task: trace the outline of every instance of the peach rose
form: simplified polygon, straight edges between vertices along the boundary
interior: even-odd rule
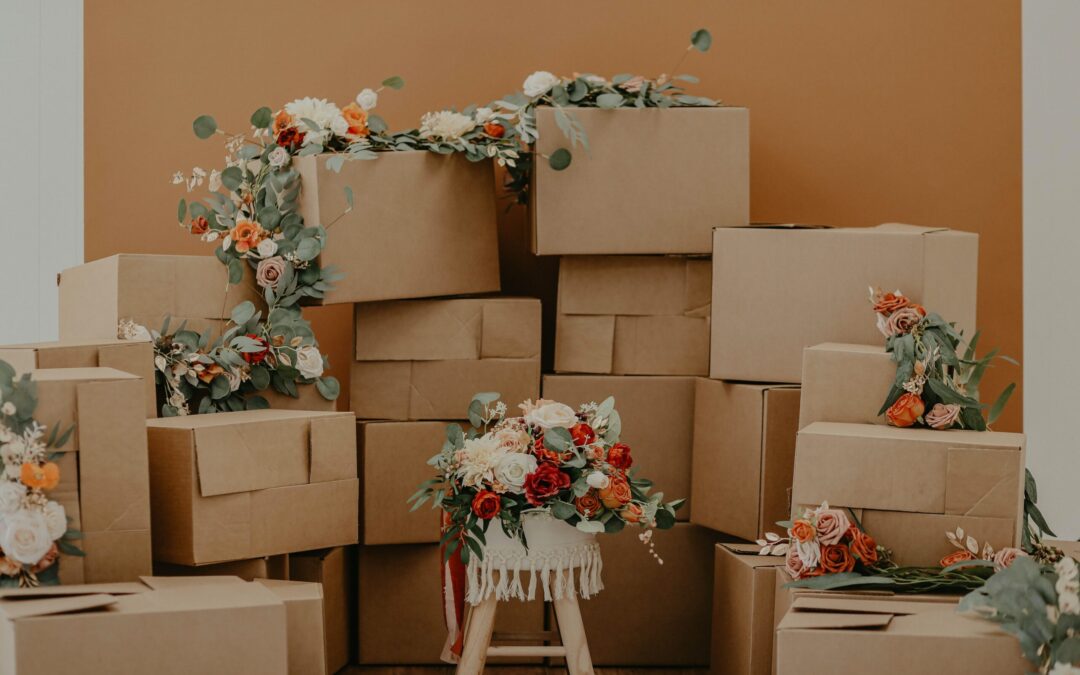
[[[836,509],[824,509],[817,512],[816,525],[816,532],[822,545],[831,545],[838,544],[848,530],[851,524],[844,512]]]
[[[643,509],[637,504],[632,502],[627,504],[625,508],[621,512],[622,519],[629,523],[639,523],[644,516]]]
[[[975,555],[967,550],[958,550],[945,556],[938,562],[941,567],[947,567],[956,563],[975,559]]]
[[[600,500],[597,496],[595,490],[591,490],[584,495],[575,499],[575,505],[579,514],[586,517],[592,517],[599,513],[603,506]]]
[[[47,462],[42,465],[28,462],[22,464],[20,471],[20,479],[23,484],[32,489],[52,490],[58,484],[60,477],[60,473],[58,465],[53,462]]]
[[[368,119],[367,113],[357,102],[352,102],[340,109],[342,114],[348,124],[348,129],[347,134],[355,136],[367,136],[370,132],[367,121]]]
[[[874,311],[881,314],[890,314],[911,304],[909,300],[901,293],[898,291],[895,293],[886,293],[878,295],[875,299],[873,307]]]
[[[284,259],[280,256],[274,256],[260,261],[256,269],[256,280],[259,286],[266,288],[276,289],[281,276],[284,272],[286,263]]]
[[[631,490],[626,479],[620,476],[612,476],[608,487],[599,491],[599,496],[604,505],[609,508],[614,510],[631,501],[632,497]]]
[[[849,572],[854,568],[855,560],[847,546],[842,544],[837,545],[827,545],[822,547],[820,566],[824,572],[829,574]]]
[[[239,221],[230,232],[230,236],[238,253],[245,253],[250,250],[257,247],[258,243],[266,237],[267,233],[258,223],[250,221]]]
[[[914,306],[909,306],[900,309],[891,314],[884,323],[884,332],[887,337],[906,334],[910,332],[925,316],[925,311],[920,307]]]
[[[993,561],[997,570],[1004,569],[1010,567],[1017,558],[1029,555],[1020,549],[1011,547],[1007,547],[996,552],[993,557]]]
[[[950,404],[936,403],[924,417],[925,423],[932,428],[938,430],[943,430],[951,428],[957,420],[962,409],[960,405],[956,404]]]
[[[848,535],[851,541],[850,546],[852,554],[865,565],[872,565],[878,562],[878,557],[876,541],[872,537],[853,525],[848,529]]]
[[[913,425],[923,413],[925,409],[925,405],[921,398],[916,394],[909,392],[900,396],[896,401],[886,412],[887,421],[890,425],[898,427],[909,427]]]
[[[804,519],[799,519],[794,521],[790,533],[792,538],[799,542],[805,543],[813,540],[816,534],[814,527],[810,522]]]
[[[789,546],[785,559],[785,566],[786,570],[793,579],[801,579],[806,568],[805,565],[798,553],[795,546]]]

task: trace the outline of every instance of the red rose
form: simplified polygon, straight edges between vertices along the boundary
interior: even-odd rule
[[[192,234],[199,235],[206,233],[209,228],[209,223],[206,217],[201,215],[191,220],[190,231]]]
[[[279,146],[287,148],[294,149],[298,147],[302,144],[306,134],[295,127],[291,126],[281,130],[277,135],[276,142]]]
[[[632,466],[633,460],[630,447],[622,443],[617,443],[609,449],[607,460],[610,465],[618,469],[626,470]]]
[[[475,496],[472,502],[472,511],[479,519],[489,520],[498,515],[501,509],[501,501],[499,495],[492,491],[488,490],[481,490]]]
[[[262,345],[262,350],[254,352],[241,352],[245,361],[250,364],[259,364],[263,362],[269,353],[269,346],[266,340],[254,334],[247,334],[247,337]]]
[[[484,132],[488,135],[495,138],[502,138],[505,132],[505,128],[500,124],[493,122],[488,122],[483,125]]]
[[[574,444],[579,447],[586,446],[596,440],[596,434],[591,426],[583,422],[579,422],[572,427],[570,431]]]
[[[526,498],[529,504],[537,507],[541,506],[549,499],[553,497],[561,490],[568,488],[571,482],[569,475],[561,471],[555,463],[545,461],[539,465],[537,469],[526,477],[524,487]]]

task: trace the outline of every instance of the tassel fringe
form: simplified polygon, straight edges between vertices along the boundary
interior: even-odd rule
[[[500,601],[515,599],[523,601],[536,599],[538,582],[541,587],[543,600],[549,601],[572,597],[577,594],[584,599],[591,598],[603,589],[601,574],[603,565],[598,543],[591,542],[550,551],[536,551],[526,554],[499,549],[486,551],[482,562],[473,557],[469,562],[467,575],[468,585],[466,601],[474,606],[493,596]],[[522,578],[523,572],[529,575],[527,587]]]

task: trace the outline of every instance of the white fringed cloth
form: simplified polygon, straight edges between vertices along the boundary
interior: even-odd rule
[[[517,541],[507,537],[498,523],[493,523],[487,531],[483,559],[470,558],[467,569],[467,602],[475,605],[494,596],[499,602],[514,599],[525,601],[542,597],[544,601],[560,600],[578,594],[586,600],[603,590],[601,575],[603,566],[599,546],[593,534],[583,532],[542,512],[527,514],[523,520],[528,551]]]

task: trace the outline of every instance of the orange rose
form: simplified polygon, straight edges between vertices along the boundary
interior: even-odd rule
[[[802,543],[810,542],[816,536],[816,532],[813,526],[806,520],[800,519],[794,521],[789,535],[794,539]]]
[[[348,123],[348,134],[356,136],[367,136],[370,132],[367,122],[367,114],[356,102],[352,102],[341,109],[342,115]]]
[[[909,427],[913,425],[923,413],[925,409],[925,405],[921,398],[916,394],[909,392],[900,396],[896,401],[886,412],[887,421],[890,425],[898,427]]]
[[[213,363],[201,369],[196,368],[197,372],[197,377],[203,382],[208,384],[217,376],[223,373],[224,369],[220,365]]]
[[[591,517],[595,516],[604,507],[596,494],[595,490],[591,490],[575,500],[575,505],[578,512],[581,516]]]
[[[843,544],[821,546],[820,566],[826,574],[849,572],[854,568],[855,560],[847,546]]]
[[[291,126],[284,129],[276,135],[276,142],[278,146],[294,150],[303,143],[306,133],[301,131],[295,127]]]
[[[877,313],[888,314],[911,304],[909,300],[903,295],[899,293],[884,293],[876,298],[872,309]]]
[[[275,136],[279,135],[284,130],[294,125],[292,116],[283,109],[276,114],[273,122],[272,131]]]
[[[852,554],[866,565],[874,565],[878,560],[877,546],[875,541],[872,537],[853,525],[848,530],[848,535],[851,540],[850,545]]]
[[[505,127],[499,123],[493,122],[486,122],[483,126],[485,134],[495,138],[502,138],[505,133]]]
[[[644,515],[642,508],[637,504],[632,502],[627,504],[621,513],[623,520],[629,523],[637,523],[641,521]]]
[[[611,476],[608,487],[604,488],[599,491],[599,496],[604,505],[609,508],[614,510],[619,508],[630,501],[632,497],[631,490],[626,479],[619,476]]]
[[[60,477],[60,473],[58,465],[52,462],[46,462],[43,466],[28,462],[22,464],[20,477],[23,484],[32,489],[52,490],[58,484]]]
[[[192,234],[199,235],[206,233],[209,228],[209,224],[208,219],[204,216],[199,216],[191,220],[190,231]]]
[[[967,550],[958,550],[945,556],[938,562],[941,567],[947,567],[956,563],[975,559],[975,555]]]
[[[250,221],[240,221],[236,225],[230,232],[230,236],[238,253],[244,253],[256,247],[260,241],[266,237],[267,233],[258,223]]]

